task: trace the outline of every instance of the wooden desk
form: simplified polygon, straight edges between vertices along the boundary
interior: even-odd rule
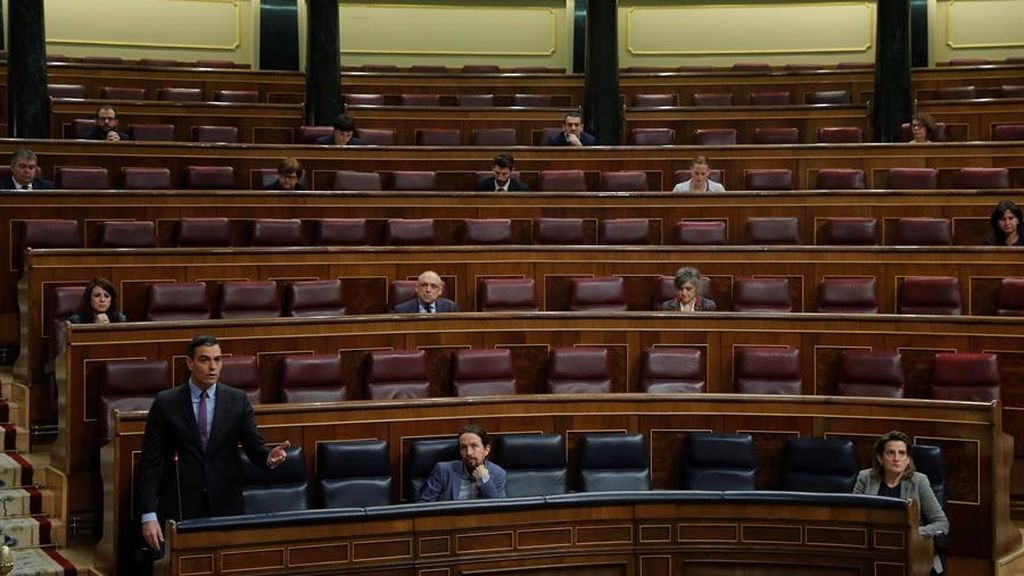
[[[653,487],[660,490],[677,487],[683,443],[687,433],[702,431],[751,433],[754,437],[762,486],[777,485],[782,446],[788,438],[805,437],[849,439],[854,442],[860,464],[866,467],[874,438],[894,428],[906,431],[915,442],[941,445],[946,457],[950,495],[948,516],[956,531],[950,549],[974,575],[994,574],[994,561],[1020,546],[1020,533],[1009,519],[1008,495],[1009,439],[1002,431],[997,407],[983,404],[873,399],[794,397],[753,397],[706,395],[652,396],[640,394],[614,395],[528,396],[367,403],[356,401],[338,404],[257,406],[257,420],[268,443],[289,439],[312,456],[319,441],[377,438],[389,441],[396,488],[403,485],[402,466],[411,439],[449,436],[468,421],[478,422],[494,434],[525,432],[563,435],[567,441],[570,471],[575,469],[575,446],[581,434],[595,432],[643,433],[650,448]],[[105,536],[98,550],[101,565],[118,556],[118,540],[123,542],[133,516],[131,493],[132,466],[142,443],[144,414],[120,414],[113,441],[104,448]],[[225,349],[237,353],[244,342],[229,334]],[[652,506],[651,517],[662,518],[684,513],[677,509],[661,511]],[[315,458],[306,456],[311,479]],[[845,514],[835,509],[828,514],[834,519]]]
[[[595,494],[505,500],[499,510],[490,502],[422,504],[397,513],[390,507],[339,510],[328,518],[310,513],[307,520],[293,518],[292,526],[246,525],[246,518],[186,521],[169,529],[166,565],[172,574],[204,573],[215,566],[225,571],[243,570],[252,574],[277,574],[287,565],[289,574],[313,574],[329,568],[332,574],[364,573],[377,567],[391,574],[419,574],[425,572],[503,574],[513,571],[549,571],[580,576],[598,573],[670,576],[684,565],[687,573],[719,573],[730,568],[748,574],[788,573],[795,564],[824,572],[841,569],[859,575],[893,574],[927,576],[931,562],[931,541],[917,534],[917,503],[858,497],[824,497],[771,492],[732,493],[647,492],[630,495],[618,494],[603,501]]]
[[[936,119],[945,123],[952,141],[976,141],[991,140],[994,127],[1003,124],[1019,124],[1024,122],[1024,99],[999,98],[997,99],[985,99],[950,101],[919,101],[917,105],[919,110],[930,114]]]

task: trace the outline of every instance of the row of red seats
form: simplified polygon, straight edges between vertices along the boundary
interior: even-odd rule
[[[254,356],[225,357],[220,382],[246,391],[254,403],[279,401],[287,403],[336,402],[355,396],[353,383],[345,381],[340,354],[323,355],[292,355],[282,358],[278,372],[279,397],[261,397],[259,368]],[[997,355],[989,353],[936,353],[931,376],[931,399],[987,402],[999,399],[1002,381]],[[370,400],[430,398],[432,385],[428,355],[424,350],[378,350],[366,352],[363,389]],[[736,393],[800,395],[804,386],[799,348],[737,346],[734,358],[734,388]],[[108,362],[101,366],[97,389],[109,424],[111,411],[147,409],[154,394],[169,387],[170,374],[166,360],[128,360]],[[517,381],[510,348],[453,350],[447,377],[452,393],[458,396],[516,395]],[[702,349],[682,347],[651,347],[642,352],[639,371],[639,391],[647,393],[704,393],[707,389],[706,360]],[[905,374],[901,353],[849,350],[843,352],[834,392],[839,396],[905,397]],[[613,382],[609,350],[602,346],[554,348],[548,354],[545,380],[548,393],[610,393]]]
[[[206,101],[202,88],[180,87],[166,87],[158,90],[156,96],[156,100],[165,101],[190,102],[201,102]],[[131,100],[145,100],[147,95],[146,89],[137,87],[106,86],[101,88],[100,99]],[[250,90],[214,90],[212,94],[212,101],[221,102],[248,103],[258,103],[258,92]],[[52,98],[83,99],[87,97],[86,86],[79,84],[48,84],[48,95]]]
[[[46,58],[48,63],[76,63],[108,66],[112,65],[119,66],[172,67],[183,67],[229,69],[234,68],[249,69],[251,65],[238,63],[224,59],[201,59],[193,61],[182,61],[170,59],[143,58],[136,60],[130,60],[114,56],[94,56],[72,57],[61,54],[47,54]]]
[[[216,317],[224,319],[323,316],[338,316],[346,313],[341,279],[291,282],[283,286],[284,306],[282,311],[282,286],[271,280],[225,281],[216,286],[203,283],[154,283],[148,287],[145,321],[205,320]],[[950,277],[908,276],[899,279],[896,313],[905,314],[962,315],[961,288],[958,279]],[[789,279],[784,277],[739,277],[731,283],[731,311],[784,313],[794,311]],[[874,278],[825,278],[818,285],[817,312],[871,314],[879,312]],[[484,278],[479,281],[476,308],[480,312],[521,312],[540,311],[535,280],[528,278]],[[621,276],[570,278],[568,311],[629,311],[625,283]],[[1024,278],[1002,278],[997,297],[997,314],[1001,316],[1024,316]],[[59,323],[73,314],[84,289],[81,285],[55,288],[49,303],[48,316]],[[671,300],[676,294],[672,276],[653,277],[650,310],[660,310],[662,302]],[[388,295],[388,308],[393,307],[414,297],[415,280],[399,280],[391,283]],[[714,295],[714,279],[704,279],[705,294]]]
[[[377,191],[384,190],[426,192],[438,190],[437,174],[432,171],[358,172],[344,170],[335,172],[330,190],[345,191]],[[182,187],[188,189],[238,189],[234,166],[187,166],[183,171]],[[57,187],[62,189],[103,190],[112,188],[108,169],[100,167],[57,167],[55,171]],[[121,188],[130,190],[163,189],[175,188],[170,169],[154,167],[123,167],[121,171]],[[1011,187],[1009,168],[961,168],[952,187],[962,189],[1006,189]],[[890,168],[883,189],[904,190],[928,190],[938,188],[938,168]],[[543,170],[538,173],[537,192],[586,192],[593,189],[584,170]],[[865,172],[859,169],[822,168],[816,174],[815,190],[866,190]],[[795,190],[793,172],[788,169],[744,169],[744,190]],[[635,192],[650,191],[648,173],[640,171],[601,172],[598,191]],[[277,171],[268,168],[255,170],[252,185],[261,189],[277,180]],[[673,175],[673,182],[678,183],[690,179],[690,170],[677,170]],[[710,179],[720,183],[722,176],[721,170],[711,170]],[[474,183],[489,176],[489,171],[475,173]],[[10,168],[0,168],[1,175]]]
[[[174,224],[174,239],[159,237],[155,222],[139,220],[99,221],[87,243],[83,243],[79,221],[70,219],[23,220],[18,223],[15,238],[16,250],[27,248],[124,248],[253,246],[258,247],[343,246],[386,245],[395,246],[427,246],[439,244],[438,226],[434,219],[389,219],[331,218],[304,220],[296,218],[278,219],[263,218],[230,220],[224,217],[179,218]],[[544,245],[590,245],[595,241],[583,218],[537,218],[518,227],[508,218],[454,219],[457,229],[454,235],[460,245],[522,245],[530,243]],[[877,219],[858,217],[832,217],[823,219],[814,237],[818,246],[875,246],[879,244]],[[952,221],[943,218],[898,218],[891,246],[953,246]],[[661,243],[655,224],[647,218],[616,218],[598,220],[596,240],[599,245],[656,245]],[[749,245],[802,245],[798,218],[794,217],[750,217],[744,224],[743,243]],[[674,225],[670,240],[680,245],[729,245],[727,223],[723,220],[684,219]]]

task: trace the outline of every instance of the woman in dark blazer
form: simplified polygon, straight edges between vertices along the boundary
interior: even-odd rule
[[[716,305],[714,301],[701,295],[702,291],[702,278],[699,271],[692,267],[682,267],[676,273],[674,280],[674,286],[677,291],[676,297],[661,303],[661,309],[686,312],[691,311],[716,311]]]
[[[125,315],[120,311],[117,293],[111,282],[103,278],[95,277],[87,285],[75,314],[67,319],[72,324],[98,323],[100,324],[122,322],[126,321]]]

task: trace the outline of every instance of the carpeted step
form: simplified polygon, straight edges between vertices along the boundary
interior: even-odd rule
[[[72,563],[62,556],[56,548],[52,547],[38,548],[13,549],[15,567],[9,576],[76,576],[78,571]]]
[[[2,442],[3,450],[8,451],[14,451],[27,452],[29,449],[27,431],[13,424],[0,424],[0,442]]]
[[[33,485],[34,481],[33,474],[33,466],[24,456],[16,452],[4,452],[0,454],[0,488],[9,488],[29,486]]]
[[[31,486],[19,488],[0,489],[0,519],[7,518],[37,515],[42,513],[42,505],[43,501],[42,494],[38,488]]]
[[[43,546],[52,544],[52,533],[50,519],[44,515],[13,518],[7,518],[0,520],[0,533],[3,537],[3,544],[13,548],[19,549]]]

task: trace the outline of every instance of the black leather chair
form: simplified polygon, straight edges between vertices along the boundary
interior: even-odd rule
[[[578,449],[579,475],[579,490],[583,492],[651,490],[651,476],[646,443],[642,434],[588,434],[580,438]]]
[[[684,447],[684,465],[682,473],[682,489],[689,490],[733,491],[740,490],[756,490],[756,459],[752,436],[748,434],[713,434],[691,433],[686,436]]]
[[[405,474],[407,478],[404,495],[404,501],[416,502],[435,464],[440,462],[460,459],[458,440],[454,437],[446,438],[414,440],[409,443],[408,452],[406,456]]]
[[[267,469],[263,463],[257,465],[250,461],[244,450],[239,448],[243,482],[243,508],[245,514],[253,514],[308,510],[311,504],[303,451],[301,447],[287,448],[287,459],[275,469]]]
[[[526,434],[513,434],[496,437],[493,459],[507,472],[506,492],[508,497],[520,497],[562,494],[567,493],[567,467],[564,441],[562,435]]]
[[[392,471],[387,440],[361,440],[357,441],[344,441],[322,442],[317,445],[318,506],[324,508],[383,506],[391,503],[392,483]]]
[[[809,438],[796,438],[788,441],[785,447],[782,482],[782,489],[787,491],[829,493],[852,493],[858,471],[853,443],[849,440]]]

